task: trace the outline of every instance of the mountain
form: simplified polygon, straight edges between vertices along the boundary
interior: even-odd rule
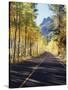
[[[48,18],[44,18],[41,24],[40,23],[41,29],[41,31],[42,35],[46,36],[46,38],[51,31],[49,27],[50,23],[54,22],[53,21],[49,16]]]

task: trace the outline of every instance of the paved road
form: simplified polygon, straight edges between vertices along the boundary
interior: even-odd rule
[[[27,61],[17,64],[10,65],[10,76],[9,74],[10,78],[10,83],[9,87],[11,88],[26,87],[30,87],[41,86],[45,86],[60,85],[65,85],[66,83],[66,65],[59,62],[59,59],[54,57],[51,53],[47,52],[45,52],[45,53],[38,57],[34,58],[31,60]]]

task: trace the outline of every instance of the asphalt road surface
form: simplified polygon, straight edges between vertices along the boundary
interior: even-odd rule
[[[27,61],[21,62],[23,63],[15,64],[10,64],[10,70],[9,68],[10,73],[9,78],[9,87],[12,88],[16,88],[27,87],[31,87],[44,86],[48,86],[61,85],[65,85],[66,83],[66,65],[61,63],[60,61],[59,63],[59,59],[54,56],[50,53],[48,52],[43,53],[45,54],[40,55],[40,56]]]

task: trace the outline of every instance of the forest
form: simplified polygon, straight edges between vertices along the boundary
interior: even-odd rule
[[[43,23],[39,25],[37,25],[36,20],[36,19],[38,16],[38,14],[37,3],[31,3],[15,2],[10,2],[9,5],[9,62],[12,63],[17,63],[25,61],[23,60],[28,60],[33,58],[34,57],[38,57],[42,54],[47,51],[51,53],[60,59],[61,62],[66,63],[66,9],[65,5],[60,5],[54,4],[56,5],[50,4],[48,6],[50,11],[54,13],[50,18],[51,20],[49,24],[49,21],[47,26],[46,24],[48,32],[47,36],[46,34],[45,23],[44,24],[44,31],[42,34],[43,28]],[[47,13],[45,10],[43,11]],[[45,36],[44,34],[45,31]]]

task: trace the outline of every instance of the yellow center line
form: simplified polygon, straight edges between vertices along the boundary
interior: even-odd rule
[[[44,60],[42,62],[35,66],[34,70],[32,71],[24,81],[24,83],[23,81],[19,87],[22,87],[32,75],[38,68],[40,65]]]

